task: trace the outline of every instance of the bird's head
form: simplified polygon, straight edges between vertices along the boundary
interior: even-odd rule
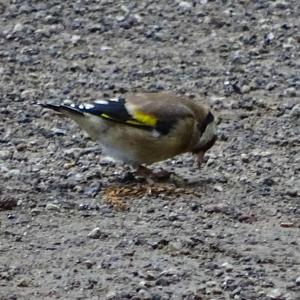
[[[199,167],[201,167],[204,158],[204,154],[214,145],[217,139],[217,127],[215,118],[213,114],[209,111],[208,112],[204,120],[204,121],[198,123],[199,138],[194,149],[193,148],[193,153],[196,154]]]

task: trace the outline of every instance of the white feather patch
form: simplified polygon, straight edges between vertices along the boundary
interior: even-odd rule
[[[94,102],[98,104],[102,104],[107,105],[109,102],[106,100],[100,100],[102,99],[94,101]]]
[[[85,103],[85,105],[84,103],[85,109],[92,109],[96,106],[94,105],[89,103]]]
[[[79,107],[79,109],[84,109],[85,108],[83,104],[80,104]]]
[[[119,97],[115,97],[117,98],[111,98],[110,101],[114,101],[117,102],[119,101]]]
[[[152,130],[152,136],[156,138],[158,138],[161,134],[156,130]]]
[[[72,103],[69,105],[73,108],[75,108],[77,106],[73,103]]]

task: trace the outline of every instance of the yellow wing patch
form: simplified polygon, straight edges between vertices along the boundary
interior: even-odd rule
[[[104,113],[103,114],[102,112],[101,117],[108,119],[112,119],[110,116]]]
[[[153,126],[157,125],[157,118],[156,118],[151,115],[138,111],[134,111],[132,118],[133,119],[123,120],[119,120],[105,113],[102,113],[100,116],[105,119],[110,119],[108,120],[123,122],[131,125],[142,126]]]
[[[127,120],[125,121],[127,124],[139,126],[144,125],[146,125],[138,121],[134,120]]]
[[[151,115],[144,113],[140,111],[137,110],[133,112],[133,118],[144,125],[151,126],[155,126],[157,123],[157,118],[156,118]]]

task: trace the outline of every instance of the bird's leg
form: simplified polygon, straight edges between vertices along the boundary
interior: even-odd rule
[[[197,154],[197,163],[199,168],[201,168],[204,158],[204,156],[205,152],[203,151],[199,151]]]
[[[135,177],[139,177],[146,181],[149,185],[152,185],[154,183],[151,177],[153,171],[144,166],[140,165],[141,166],[138,166],[134,173]]]

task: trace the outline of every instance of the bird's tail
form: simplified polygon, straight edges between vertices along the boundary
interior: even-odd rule
[[[82,112],[75,107],[72,107],[68,105],[57,105],[51,104],[45,103],[47,104],[39,103],[42,107],[54,110],[55,111],[63,114],[64,115],[72,118],[77,117],[84,116],[83,112]]]
[[[102,124],[102,120],[101,118],[85,112],[81,111],[80,105],[68,104],[55,105],[53,104],[42,104],[40,103],[41,106],[45,108],[51,109],[62,114],[62,115],[67,117],[73,120],[74,121],[83,129],[89,134],[92,139],[97,140],[98,140],[100,135],[101,135],[101,131],[104,125]]]

